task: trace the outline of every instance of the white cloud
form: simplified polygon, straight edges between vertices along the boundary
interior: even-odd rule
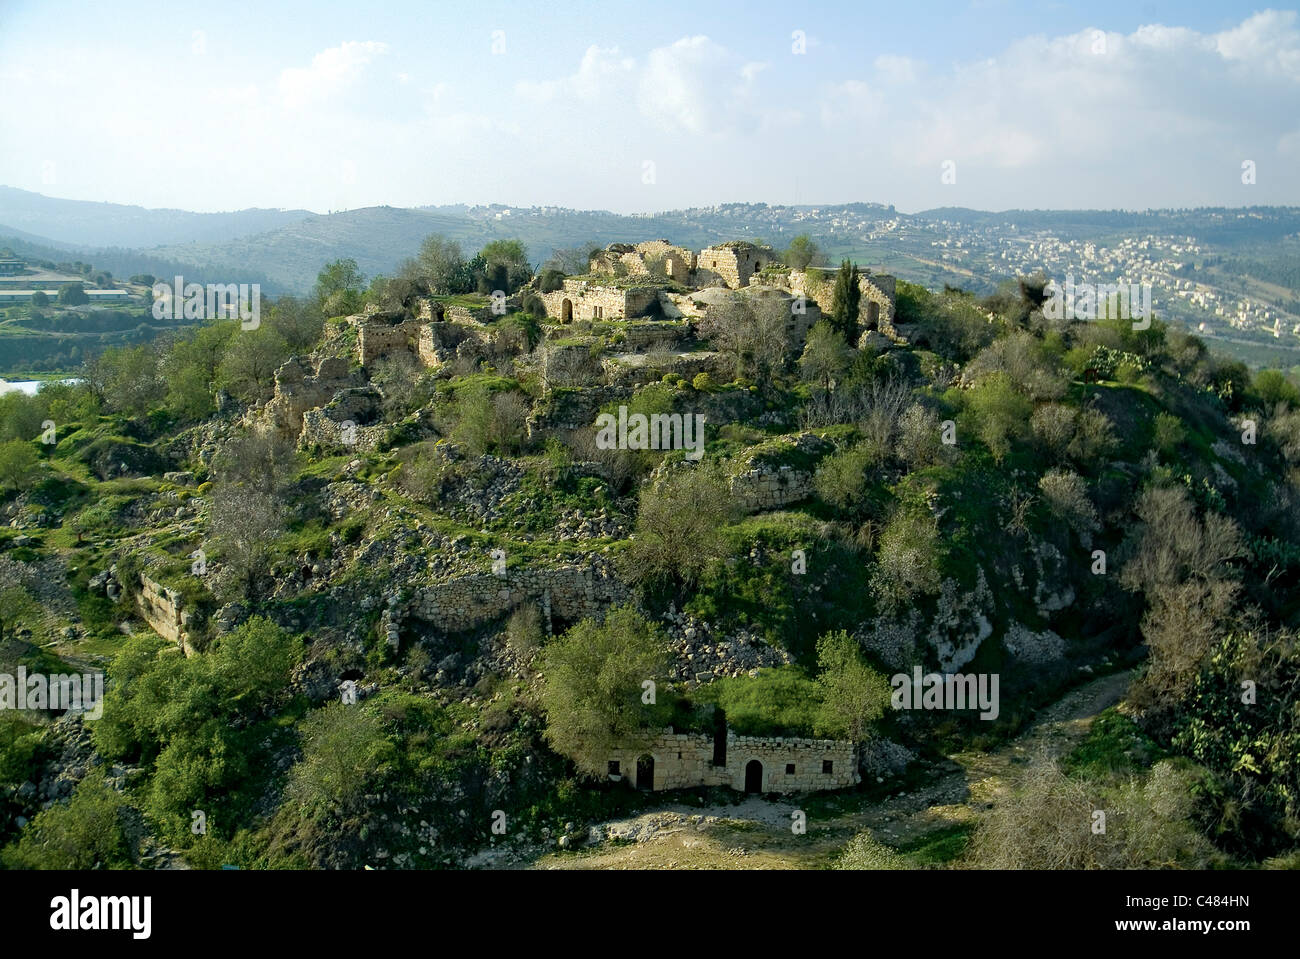
[[[333,97],[350,86],[360,75],[371,60],[387,52],[387,44],[374,41],[348,41],[339,46],[327,49],[315,55],[309,68],[284,68],[279,79],[279,89],[281,100],[286,107],[297,108]]]
[[[604,48],[592,44],[585,52],[577,70],[573,75],[555,80],[521,81],[516,84],[516,92],[526,99],[538,102],[548,102],[561,98],[571,98],[586,103],[592,103],[605,96],[615,93],[631,74],[635,67],[635,60],[621,55],[617,47]]]
[[[733,129],[741,118],[740,110],[749,100],[762,65],[743,61],[735,54],[706,36],[697,35],[680,39],[669,46],[651,50],[640,78],[637,101],[642,114],[665,130],[700,135],[721,135]]]

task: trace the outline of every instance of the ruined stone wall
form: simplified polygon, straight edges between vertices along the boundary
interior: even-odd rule
[[[772,263],[774,259],[772,254],[748,243],[711,247],[702,250],[696,259],[697,272],[702,272],[704,279],[710,273],[718,275],[731,289],[738,289],[749,285],[751,276],[765,265]]]
[[[779,467],[757,467],[733,475],[729,482],[732,498],[739,509],[747,513],[783,508],[811,497],[814,491],[813,473],[794,469],[788,465]]]
[[[442,322],[431,322],[420,326],[417,336],[416,354],[423,366],[435,368],[455,357],[458,349],[465,342],[472,341],[485,351],[491,340],[491,330],[478,323]]]
[[[341,449],[349,451],[369,452],[376,450],[388,432],[388,428],[383,425],[360,426],[346,418],[338,421],[327,407],[307,410],[303,416],[303,425],[298,444],[303,449],[317,444],[325,449]]]
[[[652,287],[622,289],[614,287],[592,284],[587,281],[566,279],[563,290],[539,295],[546,309],[548,318],[565,322],[564,303],[570,303],[572,320],[619,320],[643,316],[658,304],[658,290]]]
[[[358,360],[362,366],[368,366],[376,360],[400,351],[415,354],[421,321],[405,319],[402,313],[374,313],[360,316],[354,319],[358,330]]]
[[[676,345],[690,333],[689,329],[684,323],[664,322],[648,322],[629,325],[622,330],[623,336],[622,344],[623,348],[634,351],[644,349],[648,346],[666,344]]]
[[[162,638],[179,646],[189,655],[194,651],[189,643],[188,631],[190,616],[183,608],[182,598],[177,591],[163,586],[141,572],[139,576],[139,589],[136,595],[136,605],[142,618]]]
[[[427,622],[446,632],[458,632],[474,628],[511,611],[521,604],[531,602],[540,604],[546,622],[552,615],[571,622],[590,617],[600,617],[608,607],[628,602],[631,598],[630,590],[606,567],[598,563],[584,566],[566,566],[550,569],[505,569],[500,576],[490,573],[472,575],[418,590],[408,607],[409,614]]]
[[[619,763],[617,776],[636,784],[638,758],[649,755],[654,759],[652,788],[656,791],[705,786],[725,786],[741,792],[746,789],[746,771],[752,761],[761,764],[761,791],[781,793],[804,792],[851,787],[860,781],[853,743],[845,741],[774,737],[743,737],[727,731],[725,766],[713,766],[714,750],[713,736],[706,734],[675,734],[670,730],[654,737],[645,748],[614,750],[608,761]],[[830,770],[825,772],[825,762],[830,762]]]
[[[286,361],[276,372],[273,397],[262,409],[250,414],[250,425],[262,432],[270,432],[286,439],[296,439],[301,432],[304,414],[309,410],[324,406],[340,391],[358,385],[359,379],[352,374],[347,360],[340,357],[331,357],[320,360],[313,369],[308,358],[295,356]]]
[[[896,278],[890,275],[864,272],[859,274],[859,289],[861,296],[859,307],[859,323],[864,330],[877,329],[888,334],[894,333],[893,322],[896,310]],[[797,295],[802,295],[815,302],[822,311],[829,312],[832,307],[835,271],[825,271],[819,281],[806,271],[792,270],[789,275],[789,287]],[[868,304],[874,303],[878,309],[875,316]]]
[[[608,384],[589,388],[571,389],[547,394],[529,419],[529,435],[594,428],[595,419],[601,407],[618,400],[626,400],[634,394],[631,385]]]

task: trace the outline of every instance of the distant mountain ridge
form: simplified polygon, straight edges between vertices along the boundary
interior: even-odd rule
[[[111,203],[62,199],[0,185],[0,223],[48,241],[71,244],[81,248],[108,247],[147,248],[166,244],[191,242],[218,243],[253,233],[270,230],[310,215],[309,211],[253,209],[219,213],[198,213],[173,209],[155,209]]]
[[[494,239],[520,239],[537,265],[555,249],[586,243],[635,242],[662,237],[695,250],[724,239],[758,238],[783,248],[797,233],[810,232],[834,261],[845,255],[865,264],[881,263],[904,276],[916,263],[887,262],[908,241],[912,255],[931,258],[929,239],[945,235],[944,221],[997,230],[1015,225],[1015,233],[1042,231],[1092,239],[1136,232],[1191,234],[1229,247],[1245,241],[1271,242],[1300,232],[1300,207],[1129,211],[1039,210],[983,211],[953,207],[906,214],[879,203],[802,204],[797,206],[739,203],[635,215],[545,207],[520,208],[499,204],[455,204],[409,208],[378,206],[321,215],[303,210],[246,210],[227,213],[202,213],[60,199],[0,186],[0,246],[10,237],[52,251],[46,259],[82,258],[119,276],[142,272],[164,275],[181,272],[197,281],[261,282],[267,294],[307,292],[325,262],[352,257],[368,276],[393,273],[404,260],[416,254],[423,239],[434,232],[459,242],[468,255]],[[919,282],[970,282],[970,277],[933,263],[937,273],[914,276]]]

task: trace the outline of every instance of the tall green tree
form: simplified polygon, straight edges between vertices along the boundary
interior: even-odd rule
[[[822,635],[817,644],[819,672],[816,682],[822,696],[815,722],[815,730],[818,735],[857,741],[864,739],[871,724],[882,715],[889,701],[891,689],[885,677],[869,667],[863,659],[856,641],[844,630]]]
[[[859,329],[859,313],[861,293],[858,281],[859,277],[857,266],[846,259],[842,261],[834,286],[829,321],[832,327],[841,334],[849,345],[856,345]]]
[[[584,619],[544,649],[542,670],[545,680],[541,695],[547,723],[546,738],[557,752],[570,758],[581,772],[593,776],[603,775],[612,750],[639,747],[650,732],[663,726],[670,712],[661,688],[667,677],[668,648],[666,637],[659,626],[643,618],[634,608],[627,606],[610,609],[602,623]],[[654,702],[647,702],[651,689],[643,684],[654,683]]]
[[[783,256],[785,264],[793,269],[802,270],[806,269],[810,266],[817,266],[824,262],[824,257],[817,243],[807,234],[801,234],[792,239]]]

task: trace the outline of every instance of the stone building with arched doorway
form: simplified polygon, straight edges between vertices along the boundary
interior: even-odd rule
[[[613,751],[607,761],[607,776],[642,789],[656,791],[704,786],[725,786],[742,792],[765,793],[788,793],[847,788],[860,782],[855,745],[848,741],[797,738],[737,736],[725,726],[714,733],[674,733],[671,728],[653,736],[641,745]]]

